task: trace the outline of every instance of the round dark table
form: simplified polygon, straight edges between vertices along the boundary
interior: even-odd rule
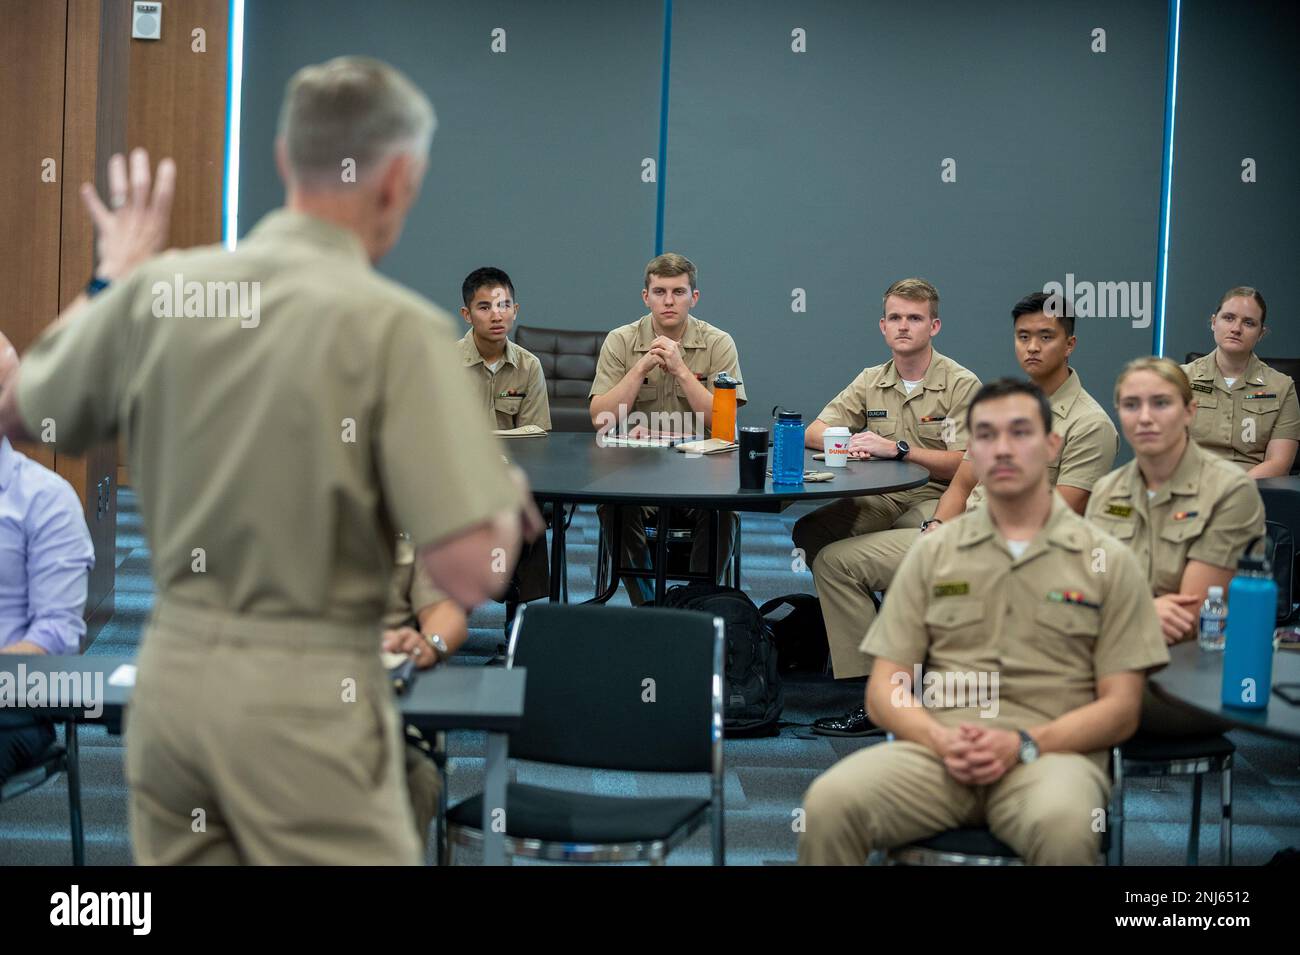
[[[1248,710],[1225,706],[1220,703],[1223,652],[1204,652],[1194,640],[1170,647],[1170,664],[1150,677],[1153,692],[1165,700],[1220,719],[1242,729],[1286,740],[1300,740],[1300,706],[1292,705],[1270,690],[1268,706],[1262,710]],[[1274,653],[1273,684],[1300,683],[1300,651],[1280,650]]]
[[[694,508],[714,511],[716,533],[719,510],[778,512],[799,501],[818,501],[887,493],[921,487],[929,481],[928,471],[916,464],[894,461],[851,461],[845,469],[831,469],[812,459],[813,450],[805,449],[804,470],[830,470],[836,477],[829,482],[773,487],[769,477],[762,490],[742,490],[739,486],[737,451],[711,455],[690,455],[668,448],[599,447],[594,433],[554,432],[543,438],[507,439],[504,444],[512,459],[527,473],[535,498],[557,504],[552,522],[550,600],[559,601],[565,530],[561,504],[576,503]],[[662,601],[665,590],[667,533],[658,534],[655,573],[656,602]]]

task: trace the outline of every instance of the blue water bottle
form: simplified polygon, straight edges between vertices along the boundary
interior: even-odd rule
[[[798,485],[803,483],[803,467],[805,432],[800,413],[781,410],[777,416],[773,429],[773,471],[772,484],[777,485]],[[778,408],[774,408],[772,413],[777,414]]]
[[[1228,615],[1224,656],[1221,697],[1223,705],[1243,709],[1259,710],[1267,707],[1272,685],[1273,637],[1277,604],[1277,588],[1266,558],[1251,555],[1251,551],[1260,538],[1256,538],[1247,547],[1238,564],[1238,571],[1230,583],[1228,595]]]

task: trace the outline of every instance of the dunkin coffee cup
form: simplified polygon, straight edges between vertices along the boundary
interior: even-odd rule
[[[849,454],[850,433],[847,427],[834,426],[826,428],[823,433],[825,463],[827,467],[836,468],[846,468]]]

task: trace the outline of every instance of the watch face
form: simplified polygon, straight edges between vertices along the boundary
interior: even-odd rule
[[[1036,744],[1030,739],[1022,739],[1020,746],[1019,753],[1021,762],[1027,763],[1032,762],[1038,758],[1038,749]]]

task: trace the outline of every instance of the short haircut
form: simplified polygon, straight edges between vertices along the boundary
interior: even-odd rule
[[[1166,357],[1147,356],[1132,360],[1125,365],[1117,378],[1114,393],[1114,402],[1118,408],[1121,385],[1128,377],[1137,372],[1147,371],[1155,374],[1174,386],[1180,395],[1185,406],[1191,403],[1193,396],[1191,385],[1186,375],[1177,363]]]
[[[1013,306],[1011,316],[1014,322],[1024,315],[1040,313],[1056,318],[1068,336],[1074,336],[1075,318],[1073,307],[1063,296],[1041,292],[1035,292],[1024,297]]]
[[[355,163],[356,182],[370,174],[381,161],[398,152],[426,156],[437,122],[431,102],[405,75],[382,61],[361,56],[345,56],[299,69],[289,81],[279,116],[277,136],[285,142],[288,163],[295,179],[319,187],[343,188],[351,184],[344,176],[348,159]]]
[[[896,281],[887,289],[882,297],[882,316],[889,296],[897,296],[913,302],[925,301],[929,303],[931,319],[938,318],[939,312],[939,293],[933,285],[924,279],[913,277]]]
[[[471,272],[462,283],[462,297],[466,308],[468,309],[476,292],[480,289],[486,287],[504,287],[509,290],[510,298],[514,301],[516,293],[512,282],[507,273],[497,267],[481,267]]]
[[[966,409],[966,424],[968,431],[972,428],[974,408],[982,403],[1015,395],[1024,395],[1032,398],[1036,401],[1045,432],[1050,434],[1052,430],[1052,410],[1047,396],[1039,386],[1028,380],[1008,377],[1004,377],[985,384],[974,395]]]
[[[689,259],[679,254],[673,253],[664,253],[652,259],[647,265],[645,271],[643,288],[648,289],[650,281],[652,276],[663,277],[672,277],[687,274],[690,287],[693,292],[697,287],[697,268]]]
[[[1263,296],[1256,288],[1247,286],[1239,286],[1228,290],[1222,297],[1214,314],[1218,314],[1224,304],[1228,299],[1236,297],[1252,297],[1261,310],[1261,327],[1266,321],[1267,307]]]

